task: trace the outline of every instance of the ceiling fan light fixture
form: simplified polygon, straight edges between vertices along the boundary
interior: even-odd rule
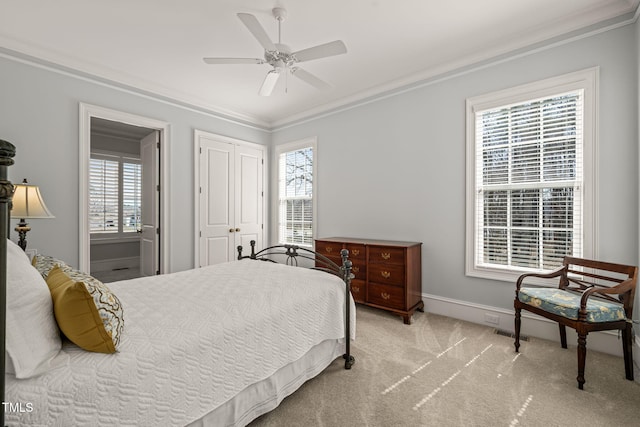
[[[267,64],[274,68],[267,75],[259,91],[260,96],[270,96],[278,80],[280,74],[288,72],[305,82],[321,90],[328,89],[330,85],[312,74],[295,66],[298,62],[304,62],[346,53],[347,49],[343,41],[338,40],[293,52],[289,46],[281,42],[281,24],[287,17],[287,10],[281,7],[272,8],[273,15],[278,22],[278,42],[274,43],[254,15],[246,13],[237,13],[238,17],[264,49],[264,59],[254,58],[225,58],[207,57],[202,59],[208,64]]]
[[[259,95],[264,96],[270,96],[280,76],[280,69],[274,69],[268,72],[262,85],[259,92]]]

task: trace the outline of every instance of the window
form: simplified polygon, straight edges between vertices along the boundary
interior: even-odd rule
[[[276,154],[278,161],[278,243],[283,244],[293,244],[303,246],[312,246],[314,241],[315,202],[313,197],[315,186],[315,164],[316,144],[315,140],[306,140],[298,143],[284,145],[277,148]]]
[[[597,70],[590,70],[467,100],[467,275],[513,281],[517,275],[527,271],[549,270],[559,267],[565,255],[581,257],[593,256],[595,237],[593,230],[595,189],[594,184],[594,99]]]
[[[127,233],[136,232],[140,227],[141,197],[141,174],[142,170],[139,159],[112,154],[92,153],[90,161],[89,204],[89,216],[90,232],[94,234],[115,233]]]

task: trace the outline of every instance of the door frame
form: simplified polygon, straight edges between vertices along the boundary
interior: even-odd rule
[[[169,226],[170,222],[169,214],[170,198],[169,186],[165,177],[168,177],[169,166],[168,157],[170,142],[170,124],[166,122],[120,111],[80,102],[79,107],[79,241],[79,267],[81,271],[90,271],[90,238],[88,209],[89,203],[89,172],[91,141],[91,118],[95,117],[147,128],[159,131],[160,135],[160,161],[159,168],[160,202],[159,206],[160,224],[159,258],[161,274],[169,272],[170,252]]]
[[[200,137],[205,137],[228,143],[235,145],[240,145],[257,149],[262,151],[263,155],[263,167],[262,171],[263,193],[262,212],[264,225],[269,225],[268,216],[268,189],[269,187],[267,179],[268,175],[268,147],[263,145],[234,138],[217,134],[196,129],[194,129],[194,148],[193,152],[194,158],[194,250],[193,268],[198,268],[200,257],[200,163],[199,159],[200,151]],[[267,226],[262,229],[263,237],[262,235],[263,242],[268,242],[269,231]]]

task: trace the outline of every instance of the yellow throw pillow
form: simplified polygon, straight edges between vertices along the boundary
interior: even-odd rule
[[[54,313],[58,326],[67,338],[80,347],[88,351],[107,353],[115,353],[115,347],[111,336],[106,330],[92,296],[82,282],[77,282],[72,279],[56,265],[50,272],[46,281],[52,296]]]

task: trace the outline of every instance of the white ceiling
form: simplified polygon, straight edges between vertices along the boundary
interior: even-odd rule
[[[146,91],[267,128],[273,127],[428,78],[479,61],[590,26],[632,19],[640,0],[300,0],[195,0],[181,1],[159,0],[30,0],[2,0],[0,19],[0,48],[9,53],[14,52]],[[320,91],[295,78],[281,79],[271,97],[259,97],[258,90],[270,67],[266,64],[224,65],[206,65],[201,58],[206,56],[263,58],[263,48],[237,17],[238,12],[254,14],[275,43],[278,39],[277,22],[270,11],[276,6],[287,8],[288,18],[282,23],[282,41],[295,51],[339,39],[347,45],[347,54],[305,62],[300,67],[333,85],[330,91]]]

